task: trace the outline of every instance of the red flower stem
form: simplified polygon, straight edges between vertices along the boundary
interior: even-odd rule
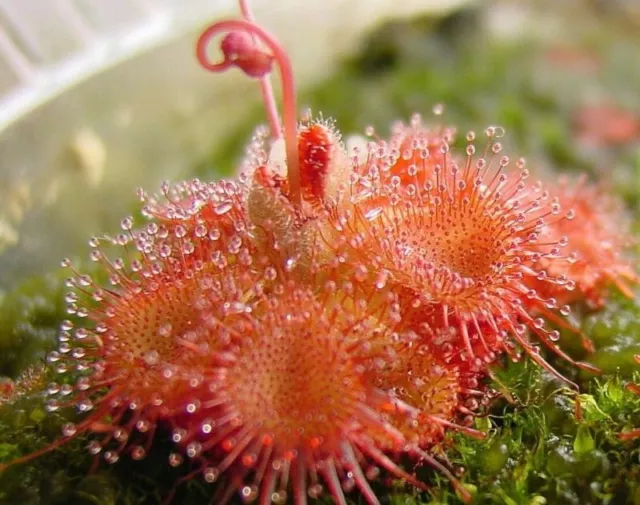
[[[279,139],[282,135],[280,122],[270,76],[266,75],[260,79],[260,86],[267,117],[270,128],[272,139],[275,140]],[[246,21],[255,24],[255,19],[251,10],[248,0],[239,0],[240,8],[243,16]]]
[[[289,58],[285,51],[271,35],[260,27],[245,20],[226,20],[211,25],[201,34],[196,46],[196,55],[199,62],[205,69],[214,72],[218,72],[228,69],[233,63],[225,61],[218,63],[212,63],[207,56],[207,48],[211,39],[222,32],[241,31],[254,35],[269,48],[278,64],[282,86],[283,100],[284,135],[287,159],[287,170],[291,200],[296,206],[301,207],[300,177],[297,144],[297,125],[296,114],[297,108],[294,81],[291,63]]]

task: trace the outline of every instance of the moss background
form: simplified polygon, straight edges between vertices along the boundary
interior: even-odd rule
[[[443,20],[422,19],[382,26],[342,68],[302,96],[302,103],[335,118],[343,134],[358,133],[371,124],[383,136],[392,120],[408,118],[416,110],[427,117],[434,103],[446,105],[445,123],[455,125],[463,132],[496,123],[506,127],[508,152],[527,156],[532,172],[547,175],[557,171],[584,172],[607,183],[624,198],[640,231],[640,16],[635,17],[633,2],[611,1],[522,2],[515,0],[473,5]],[[634,375],[633,353],[640,353],[640,305],[613,292],[611,302],[603,312],[590,314],[581,306],[574,310],[585,332],[598,344],[595,354],[586,358],[608,372],[598,379],[580,374],[561,363],[553,363],[582,386],[579,397],[527,362],[507,363],[495,371],[503,385],[513,392],[513,401],[497,400],[475,426],[490,433],[488,439],[480,442],[452,434],[446,455],[475,497],[475,504],[534,505],[640,504],[640,440],[622,443],[615,434],[640,424],[640,400],[623,387]],[[21,505],[125,505],[158,503],[185,470],[170,469],[165,460],[170,447],[162,433],[148,458],[135,464],[126,458],[112,468],[102,465],[88,475],[93,460],[82,449],[87,440],[79,440],[28,464],[10,468],[0,476],[0,504]],[[63,275],[54,271],[49,277],[26,280],[18,290],[0,295],[0,376],[16,377],[30,364],[38,362],[54,346],[59,322],[63,317]],[[34,381],[32,391],[0,407],[0,462],[33,451],[56,437],[63,422],[74,413],[45,414],[40,388],[48,381],[46,376]],[[382,501],[391,505],[460,504],[446,480],[425,468],[423,477],[434,485],[430,494],[416,494],[403,488],[378,488]],[[200,164],[184,174],[208,177],[234,168],[256,121],[229,135],[230,140]],[[213,491],[196,479],[179,487],[174,504],[209,503]],[[578,356],[584,351],[566,334],[562,342]],[[581,406],[582,420],[576,418],[576,401]],[[262,121],[262,110],[255,110],[255,120]]]

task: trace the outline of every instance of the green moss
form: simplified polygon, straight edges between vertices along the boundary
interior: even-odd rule
[[[634,300],[630,300],[618,295],[600,312],[586,317],[583,326],[595,342],[598,348],[595,354],[589,360],[608,374],[618,372],[628,376],[638,367],[632,356],[640,353],[640,320],[638,306]]]
[[[12,292],[0,295],[0,376],[16,377],[29,365],[43,358],[46,353],[55,347],[59,325],[64,313],[63,280],[60,274],[52,274],[47,276],[28,280]]]
[[[640,424],[640,398],[625,390],[622,380],[614,376],[592,384],[589,392],[579,396],[582,407],[582,420],[576,420],[575,394],[557,390],[555,382],[543,374],[535,373],[536,378],[529,385],[531,391],[524,396],[518,396],[515,405],[504,404],[495,406],[490,417],[494,427],[488,440],[477,441],[462,437],[457,437],[454,452],[458,453],[457,462],[467,467],[467,479],[475,485],[478,492],[474,503],[483,504],[538,503],[565,504],[637,503],[640,446],[640,442],[621,442],[616,435],[630,425]],[[516,380],[511,384],[519,388],[522,376],[531,376],[525,364],[510,364],[503,373],[505,380]],[[445,491],[437,499],[442,503],[461,503],[451,492]]]

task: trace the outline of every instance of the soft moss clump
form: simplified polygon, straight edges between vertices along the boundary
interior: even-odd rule
[[[62,320],[65,308],[63,296],[63,280],[61,274],[54,273],[45,277],[30,279],[11,292],[0,294],[0,376],[15,378],[30,365],[42,359],[47,352],[55,348],[60,321]]]

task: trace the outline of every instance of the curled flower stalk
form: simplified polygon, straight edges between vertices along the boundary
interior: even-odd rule
[[[229,20],[213,24],[202,33],[198,41],[196,49],[198,60],[203,67],[212,72],[218,72],[226,70],[232,66],[236,66],[250,76],[257,77],[264,77],[271,69],[271,63],[273,59],[279,64],[283,93],[283,115],[284,137],[287,155],[287,176],[290,184],[292,200],[297,207],[301,204],[300,181],[298,162],[296,137],[297,127],[297,114],[296,95],[292,68],[288,55],[274,38],[258,25],[246,20]],[[208,58],[207,51],[209,41],[218,34],[225,31],[229,33],[222,42],[221,48],[225,58],[221,63],[211,63]],[[271,50],[272,55],[257,49],[252,36],[262,42]]]
[[[281,128],[277,110],[276,102],[274,96],[273,89],[269,75],[264,75],[260,77],[260,84],[263,102],[265,106],[266,112],[270,127],[270,131],[272,138],[277,139],[281,138]],[[255,24],[255,21],[250,4],[248,0],[239,0],[240,8],[244,19]]]

